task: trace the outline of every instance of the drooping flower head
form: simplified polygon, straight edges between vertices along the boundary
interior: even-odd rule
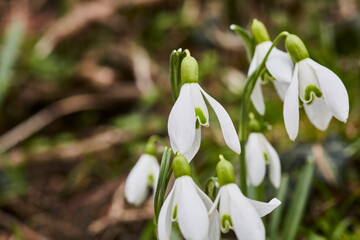
[[[209,127],[209,116],[208,109],[204,100],[204,96],[215,112],[219,121],[226,144],[236,153],[240,155],[240,143],[234,126],[226,110],[213,98],[202,89],[198,83],[198,65],[196,59],[188,55],[181,61],[181,77],[182,85],[179,96],[174,105],[170,113],[168,121],[168,130],[171,146],[174,152],[179,152],[185,156],[190,162],[200,148],[201,136],[201,126]]]
[[[235,183],[234,170],[232,164],[226,160],[221,155],[220,159],[221,159],[216,168],[216,170],[220,186],[220,189],[213,206],[210,211],[210,213],[215,210],[219,204],[220,225],[221,231],[225,233],[232,229],[235,233],[238,239],[257,240],[265,240],[265,229],[261,218],[273,211],[276,207],[280,205],[280,201],[276,198],[272,199],[269,203],[256,201],[248,198],[244,196],[239,188]]]
[[[281,176],[281,166],[279,157],[276,151],[261,132],[252,132],[249,136],[246,145],[246,162],[248,179],[250,183],[254,186],[260,185],[263,180],[265,176],[266,165],[269,165],[269,174],[271,183],[277,188],[280,186]]]
[[[217,240],[220,238],[219,221],[219,217],[217,211],[214,211],[211,215],[207,215],[213,203],[207,195],[200,190],[194,182],[190,175],[190,167],[186,158],[182,154],[177,154],[173,161],[173,167],[174,175],[176,179],[173,187],[162,206],[160,212],[158,223],[159,240],[170,240],[172,227],[172,222],[177,221],[181,232],[183,236],[186,240],[203,240],[207,239],[212,240]]]
[[[159,164],[156,158],[156,149],[155,145],[153,141],[149,140],[145,147],[144,153],[143,153],[134,167],[133,167],[128,176],[125,185],[125,197],[128,202],[136,206],[141,205],[147,198],[149,194],[149,188],[153,188],[155,193],[158,178],[159,170]]]
[[[248,77],[258,68],[265,57],[270,48],[272,44],[267,30],[263,23],[254,18],[252,23],[251,30],[253,36],[256,44],[254,55],[251,61],[248,72]],[[253,91],[251,95],[251,100],[255,108],[259,114],[264,115],[265,111],[265,107],[264,100],[261,88],[262,80],[261,78],[264,77],[267,72],[265,71],[259,78],[256,82]],[[271,63],[273,59],[280,59],[288,64],[293,64],[290,57],[284,52],[274,47],[271,52],[266,63],[267,67],[269,63],[271,67],[275,64]],[[276,76],[272,76],[274,77],[273,81],[275,88],[282,100],[290,80]]]
[[[349,114],[349,101],[346,89],[340,78],[332,71],[309,58],[309,54],[304,44],[300,38],[294,34],[290,34],[285,41],[286,48],[292,59],[295,63],[294,67],[288,64],[278,64],[268,68],[271,74],[285,78],[292,79],[285,97],[283,110],[285,126],[291,140],[293,140],[297,137],[299,125],[299,106],[303,105],[306,113],[311,123],[320,130],[324,131],[328,126],[330,121],[333,116],[342,122],[346,122]]]

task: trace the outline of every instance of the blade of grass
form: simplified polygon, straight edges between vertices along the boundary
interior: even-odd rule
[[[25,21],[21,18],[14,18],[7,27],[4,39],[1,50],[0,61],[0,103],[2,102],[9,86],[13,73],[13,68],[18,55],[23,38],[25,30]]]
[[[289,180],[289,176],[287,175],[283,175],[280,187],[277,193],[277,198],[281,201],[281,205],[271,214],[270,219],[270,228],[269,226],[270,239],[275,240],[279,239],[277,235],[279,227],[282,214],[284,207],[284,203],[286,198],[286,194],[288,189]]]
[[[292,198],[292,202],[289,208],[289,211],[286,216],[284,223],[283,240],[294,240],[296,236],[297,231],[302,218],[307,201],[313,177],[315,166],[315,162],[313,157],[309,157],[306,164],[302,170],[299,176],[299,180],[296,187],[295,192]]]
[[[171,155],[171,149],[167,147],[165,147],[162,158],[161,162],[159,175],[154,200],[155,220],[157,224],[157,222],[161,207],[164,201],[165,193],[167,186],[169,178],[168,175],[170,165]]]

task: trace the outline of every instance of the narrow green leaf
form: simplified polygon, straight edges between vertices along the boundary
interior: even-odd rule
[[[4,41],[1,50],[2,50],[0,58],[0,103],[4,98],[5,94],[10,84],[10,81],[13,74],[13,68],[18,55],[23,38],[25,30],[25,21],[21,18],[16,18],[12,20],[6,30]]]
[[[164,201],[164,197],[168,182],[169,177],[168,176],[171,158],[171,149],[167,147],[165,147],[162,157],[157,185],[157,186],[154,199],[154,201],[155,221],[157,222],[161,207]]]
[[[233,24],[230,27],[230,29],[234,31],[242,38],[244,42],[247,55],[249,62],[250,62],[253,56],[255,48],[255,42],[253,38],[254,37],[251,37],[247,30],[237,25]]]
[[[186,51],[188,51],[189,50],[182,51],[181,47],[180,49],[176,50],[173,50],[170,56],[169,70],[171,87],[173,99],[175,102],[178,97],[180,92],[181,86],[181,73],[180,69],[181,65],[181,62],[186,55]]]
[[[296,187],[294,195],[292,197],[292,202],[289,208],[289,211],[286,216],[284,223],[283,240],[294,240],[296,236],[297,231],[302,218],[307,201],[313,177],[315,167],[315,163],[313,157],[309,157],[306,164],[299,175],[299,180]]]
[[[281,202],[280,206],[276,209],[274,211],[271,215],[270,218],[270,224],[269,229],[270,239],[275,240],[279,239],[277,235],[279,227],[282,214],[284,207],[286,196],[286,195],[288,188],[289,180],[289,176],[287,175],[283,175],[280,187],[277,194],[277,197]]]

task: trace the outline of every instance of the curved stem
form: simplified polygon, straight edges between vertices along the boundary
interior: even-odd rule
[[[239,130],[239,137],[241,146],[240,163],[240,188],[244,195],[247,195],[246,163],[245,158],[246,153],[245,152],[245,146],[247,138],[246,131],[247,109],[249,102],[251,94],[258,78],[265,67],[265,64],[273,48],[274,48],[281,38],[288,36],[289,34],[287,31],[282,32],[276,37],[267,53],[260,65],[257,68],[248,78],[245,86],[243,92],[243,100],[241,103],[241,114]]]

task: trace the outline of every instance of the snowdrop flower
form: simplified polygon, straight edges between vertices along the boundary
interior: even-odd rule
[[[173,161],[173,167],[174,175],[176,179],[173,187],[163,204],[159,214],[158,225],[159,240],[170,240],[173,221],[177,221],[181,232],[184,238],[188,240],[216,240],[220,239],[219,216],[217,211],[215,211],[210,215],[207,214],[213,204],[209,197],[199,189],[190,176],[190,167],[186,158],[182,154],[177,154]]]
[[[174,152],[182,153],[190,162],[200,148],[201,136],[201,126],[209,126],[209,113],[203,97],[205,97],[208,102],[215,112],[220,123],[225,141],[229,148],[238,154],[240,154],[240,143],[234,126],[228,114],[221,104],[219,103],[202,89],[198,83],[198,65],[196,59],[188,55],[182,60],[181,67],[181,75],[182,85],[179,96],[170,113],[168,121],[168,129],[171,146]]]
[[[249,199],[243,195],[239,187],[235,184],[234,171],[232,164],[225,160],[221,155],[221,159],[216,168],[216,170],[220,186],[220,189],[210,213],[215,210],[219,204],[219,211],[221,226],[221,231],[225,233],[231,229],[235,232],[237,239],[256,240],[265,240],[265,229],[261,218],[274,210],[281,203],[278,199],[274,198],[268,203]]]
[[[258,68],[265,57],[271,46],[272,42],[266,29],[263,23],[254,18],[251,28],[251,31],[257,45],[256,44],[254,55],[251,61],[248,72],[248,77]],[[255,108],[259,114],[264,115],[265,111],[265,107],[264,100],[261,88],[261,76],[257,80],[252,93],[250,97]],[[278,61],[285,61],[286,64],[293,64],[290,57],[284,52],[274,47],[271,52],[266,63],[266,67],[270,66],[271,67],[274,65],[271,60],[275,59]],[[286,90],[289,84],[290,80],[286,78],[280,77],[276,75],[272,77],[276,78],[273,82],[276,89],[281,99],[283,99]],[[278,64],[278,62],[275,63]]]
[[[141,156],[136,164],[130,172],[127,178],[125,185],[125,197],[128,203],[138,206],[142,204],[147,198],[149,193],[149,187],[153,187],[155,193],[157,183],[159,171],[159,164],[155,156],[156,150],[154,142],[150,141],[146,144],[144,153]]]
[[[252,185],[257,186],[262,182],[265,176],[265,172],[266,164],[269,164],[270,180],[274,186],[274,187],[278,188],[280,186],[281,176],[281,169],[280,160],[278,155],[276,151],[267,140],[264,135],[260,132],[252,132],[249,136],[248,140],[246,144],[246,162],[248,178],[249,181]]]
[[[308,52],[302,40],[296,35],[290,34],[286,39],[285,44],[289,54],[295,63],[294,67],[287,65],[278,65],[277,67],[269,68],[270,73],[285,78],[291,79],[290,85],[286,93],[283,111],[285,126],[291,140],[293,140],[297,137],[299,125],[299,105],[303,104],[306,113],[311,123],[318,129],[323,131],[327,129],[330,121],[333,116],[342,122],[346,122],[349,114],[349,101],[346,89],[340,78],[332,71],[309,58]],[[299,98],[302,103],[299,104]]]

